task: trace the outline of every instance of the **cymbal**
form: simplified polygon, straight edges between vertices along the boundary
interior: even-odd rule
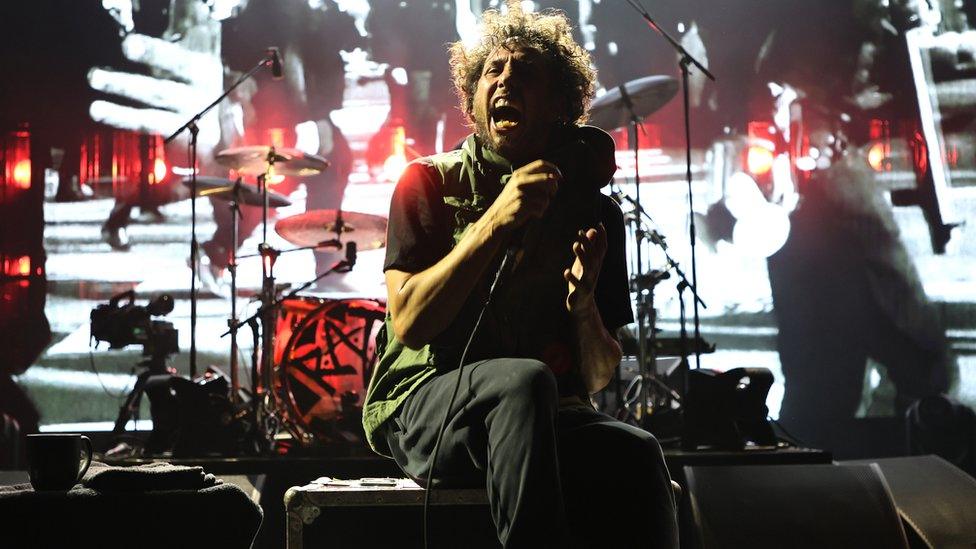
[[[678,90],[678,83],[676,79],[669,76],[649,76],[625,82],[624,86],[633,108],[634,113],[639,117],[648,116],[665,105],[674,97]],[[588,124],[593,125],[608,131],[627,126],[631,121],[631,114],[626,105],[619,86],[608,90],[606,94],[594,100],[591,106]]]
[[[235,181],[225,178],[210,176],[201,176],[197,175],[197,196],[214,198],[225,201],[231,201],[234,197],[234,191]],[[255,206],[263,206],[263,196],[256,186],[242,183],[239,189],[238,203]],[[269,190],[268,193],[269,207],[277,208],[291,205],[291,201],[286,196]],[[185,186],[190,187],[192,182],[188,177],[181,180]]]
[[[217,153],[215,158],[218,164],[236,170],[239,174],[253,176],[265,174],[268,168],[269,156],[273,147],[265,146],[245,146],[226,149]],[[270,156],[274,161],[274,173],[289,176],[306,176],[318,174],[327,168],[330,163],[323,157],[289,148],[274,148],[274,154]]]
[[[376,215],[330,209],[308,211],[279,220],[275,226],[276,232],[287,241],[297,246],[314,246],[330,240],[337,240],[343,243],[355,241],[359,251],[381,248],[385,245],[387,222],[386,218]]]

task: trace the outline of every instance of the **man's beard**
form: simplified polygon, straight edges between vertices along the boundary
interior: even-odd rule
[[[476,119],[475,121],[474,130],[476,139],[481,146],[491,151],[504,157],[506,156],[506,151],[498,150],[506,148],[493,141],[488,125],[491,122],[485,121],[480,121]]]
[[[475,136],[479,144],[484,148],[500,156],[513,163],[517,163],[526,160],[522,157],[526,152],[527,144],[537,141],[542,138],[532,138],[526,135],[520,135],[514,140],[509,137],[493,137],[489,128],[490,120],[480,121],[475,118],[474,130]]]

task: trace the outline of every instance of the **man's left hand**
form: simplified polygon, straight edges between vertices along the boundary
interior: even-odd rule
[[[566,302],[567,310],[574,315],[585,314],[596,308],[593,294],[607,248],[607,237],[605,229],[601,222],[596,228],[591,228],[585,231],[579,231],[576,240],[573,244],[574,262],[571,268],[564,271],[564,277],[568,284],[568,292]]]

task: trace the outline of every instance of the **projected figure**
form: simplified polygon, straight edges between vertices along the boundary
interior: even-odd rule
[[[403,70],[401,82],[390,82],[391,100],[400,103],[391,105],[391,116],[370,143],[369,156],[381,162],[389,153],[391,141],[398,126],[402,126],[416,156],[434,153],[438,145],[448,150],[463,136],[465,129],[451,90],[449,69],[442,45],[459,39],[456,28],[456,6],[453,0],[420,1],[416,0],[372,0],[366,24],[370,37],[369,47],[374,60]]]
[[[914,261],[904,243],[887,197],[864,158],[841,131],[842,112],[856,112],[855,107],[870,112],[882,103],[868,98],[879,93],[863,77],[857,54],[862,31],[853,27],[860,23],[848,7],[846,36],[833,59],[811,60],[805,68],[788,69],[795,61],[795,51],[806,43],[779,42],[770,52],[769,73],[801,87],[803,135],[792,135],[821,153],[817,168],[799,187],[801,198],[791,217],[791,232],[783,248],[768,259],[770,283],[779,332],[777,343],[786,384],[780,417],[786,426],[805,443],[823,447],[844,446],[847,429],[861,402],[868,359],[875,361],[894,386],[894,413],[901,416],[914,400],[948,391],[954,370],[941,315],[926,294]],[[897,73],[898,57],[885,59],[891,73]],[[902,116],[911,116],[918,110],[910,104],[901,106]],[[811,19],[803,34],[812,36],[819,28]],[[834,72],[828,81],[816,75],[829,69]],[[855,95],[846,100],[837,90]],[[834,27],[834,18],[820,24]],[[838,84],[846,78],[853,86]]]
[[[589,55],[571,38],[569,21],[562,15],[525,14],[517,1],[510,1],[506,15],[485,11],[483,37],[470,47],[455,42],[450,52],[455,86],[474,129],[461,148],[411,162],[397,184],[391,203],[385,270],[389,314],[376,342],[380,358],[370,383],[363,412],[363,427],[374,450],[392,457],[409,476],[439,486],[486,486],[499,540],[505,547],[677,547],[677,532],[673,494],[660,447],[651,434],[594,411],[588,396],[607,385],[622,354],[613,332],[633,320],[626,271],[623,216],[616,204],[598,190],[615,172],[612,138],[600,130],[579,128],[595,90]],[[520,228],[526,228],[522,252],[509,258],[517,263],[491,291],[504,251]],[[447,418],[435,469],[430,466],[442,419]],[[640,524],[640,529],[614,528],[613,524]]]
[[[87,80],[92,89],[105,93],[106,97],[92,102],[88,110],[92,120],[110,127],[158,136],[167,136],[197,113],[207,98],[216,98],[224,88],[224,66],[221,57],[221,37],[220,20],[231,15],[239,2],[219,2],[209,5],[196,1],[172,0],[167,11],[168,25],[159,38],[135,32],[135,21],[141,16],[145,21],[150,15],[133,11],[131,1],[107,0],[102,4],[119,26],[124,69],[96,65],[88,71]],[[102,228],[102,237],[114,250],[127,250],[130,246],[127,230],[133,208],[137,206],[161,220],[158,205],[188,196],[183,188],[175,187],[177,178],[172,178],[162,186],[166,174],[153,175],[153,182],[162,188],[149,188],[148,181],[126,181],[114,187],[116,201]],[[198,157],[205,168],[221,138],[220,118],[233,116],[232,103],[225,101],[198,122]],[[186,134],[169,148],[171,160],[182,159],[177,165],[186,164]],[[161,152],[160,148],[143,143],[155,153]],[[241,102],[241,92],[230,100]],[[145,155],[146,159],[153,163],[153,155]]]
[[[348,142],[329,117],[332,110],[341,107],[344,85],[344,66],[338,51],[357,47],[359,38],[352,18],[337,9],[335,2],[327,1],[314,8],[303,0],[233,2],[210,4],[193,0],[173,0],[169,12],[169,26],[160,39],[132,33],[122,39],[122,52],[130,68],[134,62],[139,70],[93,68],[87,77],[92,88],[117,96],[121,101],[96,100],[90,107],[91,118],[109,126],[165,135],[181,125],[258,60],[267,46],[275,45],[281,49],[286,74],[281,82],[273,82],[266,71],[259,73],[200,122],[198,159],[202,173],[220,173],[226,171],[211,162],[214,151],[239,145],[269,145],[298,148],[327,157],[332,166],[322,174],[297,180],[287,177],[275,190],[289,195],[301,182],[307,186],[307,208],[339,208],[352,160]],[[231,243],[231,218],[225,202],[213,201],[216,230],[212,238],[202,244],[205,267],[200,276],[210,289],[218,290],[231,250],[249,236],[261,220],[260,208],[241,206],[240,242]],[[114,247],[128,247],[124,232],[134,202],[129,197],[119,197],[102,233]],[[125,1],[107,7],[127,33]],[[184,154],[184,147],[171,146],[169,157],[177,162]],[[327,254],[316,253],[317,265],[321,268],[331,263]],[[185,189],[177,189],[174,196],[185,196]],[[132,102],[144,107],[129,107]]]

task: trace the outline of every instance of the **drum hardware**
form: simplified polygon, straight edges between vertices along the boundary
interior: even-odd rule
[[[260,323],[260,344],[255,347],[261,350],[256,356],[255,366],[252,372],[252,401],[248,410],[249,420],[253,422],[257,428],[254,434],[258,437],[259,446],[270,448],[279,426],[283,423],[280,410],[274,394],[274,349],[275,335],[272,327],[278,310],[284,301],[294,298],[326,276],[336,272],[350,272],[355,265],[357,256],[357,247],[355,241],[344,244],[346,256],[328,269],[309,281],[279,297],[273,274],[274,263],[281,254],[310,248],[299,248],[280,251],[266,244],[259,245],[259,254],[252,254],[246,257],[261,257],[265,275],[259,300],[261,304],[254,314],[240,322],[229,322],[229,329],[220,336],[231,335],[234,341],[238,326],[249,324],[256,332]]]
[[[249,174],[256,175],[263,208],[262,227],[263,237],[257,254],[235,255],[233,261],[235,268],[232,279],[236,278],[236,264],[241,259],[260,256],[262,263],[262,287],[258,298],[260,305],[253,315],[239,322],[233,313],[226,333],[236,340],[236,330],[243,325],[250,325],[255,335],[255,352],[252,373],[253,400],[238,415],[240,420],[254,425],[252,432],[259,449],[271,449],[278,428],[284,428],[301,441],[309,440],[311,429],[307,424],[309,415],[300,413],[294,395],[279,395],[276,368],[283,368],[276,360],[275,321],[284,303],[296,299],[298,295],[331,273],[351,271],[356,261],[358,249],[375,249],[385,245],[386,221],[383,217],[338,210],[315,210],[280,220],[275,228],[284,238],[299,247],[286,250],[276,249],[267,243],[268,209],[275,194],[267,188],[274,175],[311,175],[328,167],[326,159],[297,151],[272,147],[242,147],[217,153],[218,162],[235,170],[242,175]],[[311,280],[282,295],[275,282],[274,265],[282,253],[321,248],[345,250],[346,257]],[[214,182],[214,194],[227,193],[226,182]],[[355,404],[349,395],[340,395],[347,407]],[[245,200],[252,194],[241,194]],[[369,362],[364,358],[360,361],[365,365]],[[236,296],[236,283],[233,290]]]
[[[631,290],[637,294],[637,346],[638,368],[637,385],[629,387],[623,393],[632,394],[636,389],[636,395],[626,399],[624,406],[628,407],[635,400],[639,401],[636,416],[643,427],[650,428],[650,412],[648,403],[652,401],[651,388],[656,386],[659,391],[653,399],[655,408],[669,409],[668,401],[681,402],[676,396],[683,395],[687,385],[688,366],[687,358],[692,352],[699,354],[710,347],[696,334],[694,348],[691,352],[685,325],[684,290],[690,288],[698,305],[708,308],[695,291],[684,272],[670,254],[665,238],[652,227],[655,223],[651,217],[640,205],[639,199],[635,199],[619,191],[614,191],[611,196],[620,203],[627,203],[633,208],[633,212],[624,217],[633,228],[637,261],[637,268],[631,278]],[[669,271],[674,271],[680,280],[678,284],[680,319],[680,335],[677,341],[677,355],[681,357],[682,389],[676,392],[671,389],[661,392],[661,387],[669,387],[658,379],[653,367],[657,356],[667,350],[658,342],[656,324],[656,311],[654,305],[654,291],[657,284],[671,277]],[[641,255],[645,242],[650,242],[659,248],[665,257],[667,269],[644,271]]]
[[[165,139],[163,144],[168,144],[185,131],[190,131],[190,141],[188,147],[188,153],[191,172],[190,178],[191,206],[191,250],[190,255],[191,277],[190,297],[191,305],[191,324],[189,365],[190,369],[190,379],[195,379],[197,371],[196,348],[197,294],[196,286],[198,263],[198,242],[196,236],[196,199],[198,195],[197,182],[197,153],[199,128],[197,124],[207,113],[227,97],[244,82],[250,78],[263,67],[268,66],[275,70],[275,61],[278,57],[277,48],[269,48],[262,59],[247,72],[242,75],[218,97]]]
[[[682,77],[681,82],[683,105],[683,115],[686,145],[686,176],[688,192],[689,236],[691,254],[691,283],[681,274],[682,281],[686,283],[695,297],[694,304],[694,326],[696,339],[700,338],[700,322],[699,307],[700,301],[697,283],[697,265],[695,220],[693,203],[690,126],[689,77],[690,66],[693,66],[713,82],[716,80],[713,74],[700,62],[696,59],[677,41],[660,26],[640,4],[634,0],[626,0],[635,9],[651,28],[666,40],[679,56],[678,62]],[[695,353],[696,361],[696,368],[700,368],[700,353]],[[637,202],[640,203],[639,190],[638,184]],[[629,91],[621,87],[621,93]],[[635,147],[635,162],[637,161]]]

